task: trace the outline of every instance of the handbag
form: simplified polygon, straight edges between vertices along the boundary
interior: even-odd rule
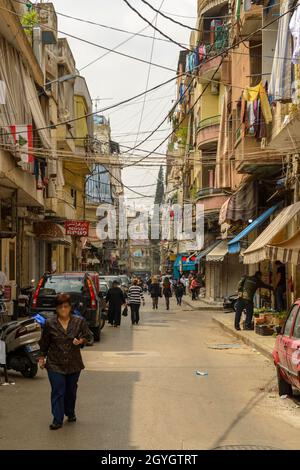
[[[128,307],[127,306],[123,309],[122,316],[127,317],[128,315]]]

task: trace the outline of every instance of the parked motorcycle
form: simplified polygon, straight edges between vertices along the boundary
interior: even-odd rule
[[[8,370],[12,369],[19,372],[26,378],[33,378],[37,374],[38,368],[37,362],[40,355],[39,341],[41,337],[41,329],[40,324],[33,319],[11,322],[0,326],[0,340],[5,341],[6,359],[6,366]]]
[[[32,280],[31,286],[24,288],[20,288],[20,293],[18,297],[18,315],[21,316],[25,317],[29,316],[30,312],[30,310],[31,300],[35,289],[34,284],[34,280]]]
[[[229,296],[224,298],[223,305],[224,310],[227,311],[235,311],[236,303],[239,297],[238,294],[233,294]]]

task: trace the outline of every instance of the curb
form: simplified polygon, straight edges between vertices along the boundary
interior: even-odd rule
[[[272,352],[269,348],[262,345],[244,333],[236,330],[232,327],[229,326],[225,324],[219,319],[217,317],[213,317],[212,320],[216,323],[225,331],[229,333],[242,341],[247,345],[255,349],[263,355],[273,362],[273,359]]]
[[[222,308],[217,306],[211,305],[210,304],[198,306],[191,301],[191,302],[189,302],[184,299],[181,301],[186,305],[190,307],[194,310],[203,311],[209,311],[218,312],[222,311]]]

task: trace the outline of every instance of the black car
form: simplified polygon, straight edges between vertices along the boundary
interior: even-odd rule
[[[33,295],[30,311],[32,315],[39,313],[49,312],[49,314],[54,314],[56,310],[56,298],[58,294],[62,293],[70,295],[73,309],[82,315],[86,320],[90,329],[94,336],[94,341],[100,341],[101,331],[101,302],[92,279],[87,273],[69,273],[65,274],[46,274],[41,278]]]

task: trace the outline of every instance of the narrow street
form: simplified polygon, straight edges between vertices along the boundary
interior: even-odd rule
[[[236,343],[235,339],[225,333],[211,321],[212,313],[193,311],[190,307],[174,308],[175,300],[171,300],[171,311],[162,309],[162,301],[158,312],[152,311],[148,297],[146,305],[142,310],[142,320],[140,326],[131,326],[129,317],[124,319],[120,329],[104,327],[101,343],[84,351],[86,368],[81,377],[77,413],[79,421],[75,424],[65,424],[64,428],[56,432],[50,432],[47,427],[51,421],[50,410],[50,391],[46,373],[40,371],[34,380],[24,379],[18,374],[10,374],[10,379],[17,382],[9,387],[0,387],[1,406],[0,425],[0,449],[133,449],[209,449],[229,445],[249,445],[263,447],[294,449],[299,446],[299,405],[290,399],[282,400],[277,396],[274,366],[265,358],[243,344],[238,348],[223,351],[208,348],[218,343]],[[196,376],[195,370],[208,372],[208,376]]]

